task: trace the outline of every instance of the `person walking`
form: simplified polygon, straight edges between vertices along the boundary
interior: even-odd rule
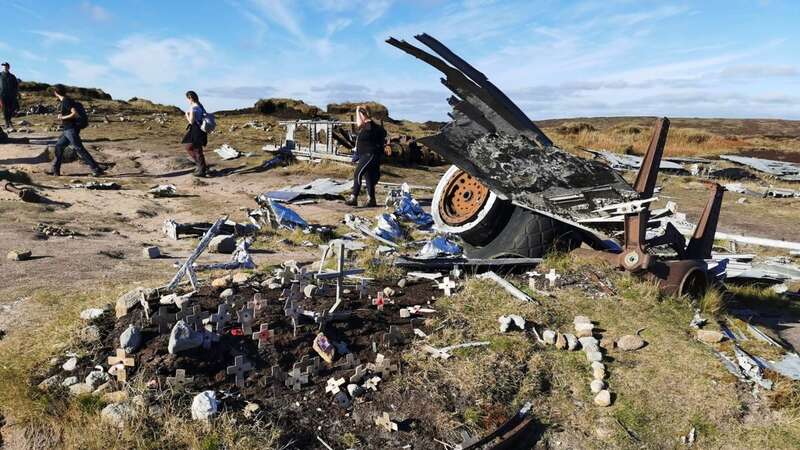
[[[354,157],[356,165],[354,172],[354,180],[352,193],[344,204],[351,206],[357,206],[361,188],[362,178],[365,180],[367,195],[366,207],[377,207],[375,188],[380,178],[380,166],[387,134],[383,127],[374,121],[369,110],[366,106],[362,105],[356,108],[356,123],[358,131],[355,148]]]
[[[81,104],[68,96],[65,85],[57,84],[52,87],[53,93],[60,103],[60,112],[57,117],[62,121],[63,131],[55,145],[55,156],[51,170],[45,173],[54,176],[60,176],[60,170],[63,159],[63,151],[70,145],[74,148],[77,155],[82,161],[90,167],[93,176],[100,176],[105,172],[92,157],[83,145],[80,134],[81,129],[88,127],[88,117],[85,110]]]
[[[13,126],[11,122],[11,118],[15,114],[19,107],[18,97],[19,91],[19,82],[15,75],[10,72],[10,64],[4,61],[0,66],[2,68],[0,71],[0,108],[2,108],[4,121],[6,128],[13,132]]]
[[[207,166],[204,156],[203,149],[208,143],[207,133],[201,128],[202,122],[206,112],[195,91],[187,91],[186,98],[190,106],[189,110],[185,112],[185,116],[188,123],[186,132],[181,142],[182,144],[186,144],[186,151],[197,166],[194,175],[200,177],[205,177],[207,174]]]

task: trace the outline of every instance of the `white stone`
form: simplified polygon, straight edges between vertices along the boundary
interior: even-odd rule
[[[313,298],[315,294],[316,294],[318,289],[316,285],[310,284],[309,284],[304,287],[304,294],[306,298]]]
[[[551,345],[555,344],[556,337],[556,333],[552,330],[547,329],[543,332],[542,336],[543,340],[546,344]]]
[[[220,295],[220,299],[226,299],[231,297],[235,294],[234,293],[233,289],[229,288],[227,289],[225,289]]]
[[[602,380],[594,379],[590,384],[590,389],[593,394],[598,394],[599,392],[605,388],[605,384]]]
[[[109,381],[109,375],[105,371],[102,366],[98,366],[91,372],[87,375],[85,379],[85,383],[93,389],[98,385]]]
[[[62,381],[61,385],[65,387],[68,387],[77,383],[78,383],[78,379],[74,376],[71,376],[66,378]]]
[[[602,354],[598,351],[589,351],[591,352],[586,352],[587,360],[590,362],[598,362],[602,360]]]
[[[111,403],[102,409],[100,415],[102,420],[110,424],[119,428],[123,428],[128,421],[134,416],[134,411],[132,407],[124,403]]]
[[[204,341],[202,332],[197,332],[191,329],[183,320],[179,320],[172,329],[168,344],[168,352],[171,354],[175,354],[179,352],[202,346]]]
[[[588,337],[593,335],[594,325],[590,323],[576,323],[575,326],[575,330],[577,337]]]
[[[191,409],[192,419],[206,421],[217,413],[219,403],[216,399],[215,391],[210,390],[199,393],[195,396],[192,402]]]
[[[77,384],[72,384],[69,388],[71,394],[76,396],[90,393],[93,391],[93,387],[85,383],[75,383]]]
[[[574,319],[573,323],[576,325],[580,323],[587,323],[591,324],[591,320],[588,317],[584,316],[576,316]]]
[[[141,333],[139,329],[133,325],[129,325],[123,332],[119,337],[120,347],[124,349],[128,353],[134,353],[139,347],[141,345],[142,337]]]
[[[640,349],[645,346],[645,341],[637,335],[624,335],[617,340],[616,344],[619,349],[623,351],[634,351]]]
[[[46,391],[54,387],[58,384],[59,380],[58,375],[54,375],[44,380],[37,385],[40,390]],[[77,377],[72,377],[75,378],[75,382],[77,382]]]
[[[611,405],[611,393],[607,390],[602,390],[594,397],[594,404],[601,407],[606,407]]]
[[[591,336],[583,337],[578,339],[585,352],[586,351],[599,351],[599,343],[597,339]]]
[[[395,294],[395,290],[390,287],[385,287],[383,291],[384,295],[387,297],[392,298]]]
[[[102,316],[105,312],[105,310],[98,308],[90,308],[83,310],[80,314],[80,318],[84,320],[94,320]]]
[[[77,357],[71,357],[62,365],[62,369],[65,371],[70,372],[74,371],[76,369],[78,360]]]
[[[579,343],[576,337],[572,334],[567,334],[563,335],[565,336],[567,343],[567,349],[570,351],[576,350],[578,346]]]

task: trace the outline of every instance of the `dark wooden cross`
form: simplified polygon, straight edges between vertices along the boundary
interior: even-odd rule
[[[265,323],[260,325],[259,331],[252,333],[252,339],[258,341],[258,348],[261,349],[265,348],[269,344],[274,344],[273,340],[274,336],[274,330],[269,329],[269,325]]]
[[[158,324],[158,330],[159,334],[170,333],[170,326],[175,323],[175,319],[176,315],[168,312],[169,307],[165,306],[162,306],[158,308],[158,313],[151,319]]]
[[[228,309],[228,305],[223,303],[218,306],[218,312],[214,314],[211,314],[211,321],[215,323],[215,329],[217,333],[221,333],[231,318],[231,314],[230,314]]]
[[[166,380],[167,385],[174,389],[183,390],[187,384],[194,382],[194,377],[185,377],[186,373],[184,369],[176,369],[175,376],[173,377],[167,377]]]
[[[252,364],[246,361],[244,355],[240,355],[235,357],[234,365],[227,367],[226,371],[228,375],[235,375],[235,383],[239,388],[243,388],[245,384],[245,374],[253,369]]]

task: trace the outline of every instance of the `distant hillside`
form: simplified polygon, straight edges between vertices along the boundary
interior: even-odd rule
[[[121,100],[114,100],[111,95],[100,89],[71,86],[66,86],[67,91],[70,96],[84,103],[86,107],[104,113],[134,113],[138,112],[145,113],[181,113],[180,109],[174,106],[158,104],[148,100],[139,98],[133,98],[127,101]],[[57,102],[51,91],[52,85],[45,83],[25,81],[20,82],[21,110],[25,110],[32,106],[43,105],[52,109]]]

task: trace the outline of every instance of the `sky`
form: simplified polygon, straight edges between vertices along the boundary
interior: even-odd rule
[[[209,111],[251,106],[260,97],[292,97],[323,107],[332,102],[373,100],[386,104],[393,118],[447,121],[449,92],[439,83],[440,72],[383,42],[390,36],[412,42],[414,34],[430,33],[485,74],[534,120],[566,117],[656,115],[677,117],[800,118],[800,0],[657,1],[639,0],[295,0],[128,0],[124,1],[56,0],[1,0],[4,22],[0,34],[0,59],[9,61],[20,79],[101,88],[119,100],[137,97],[185,107],[185,90],[196,90]]]

